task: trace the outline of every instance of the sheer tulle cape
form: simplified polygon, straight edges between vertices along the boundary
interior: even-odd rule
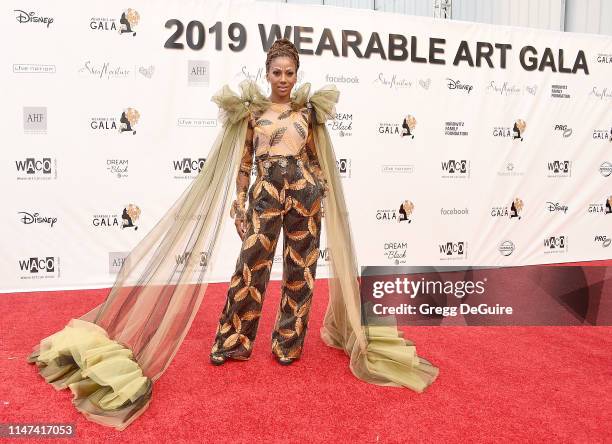
[[[219,107],[222,125],[201,171],[153,228],[129,253],[106,300],[86,314],[69,322],[64,329],[40,341],[28,359],[39,367],[40,374],[57,389],[69,388],[73,394],[73,405],[90,420],[122,430],[145,410],[151,398],[153,382],[161,376],[176,354],[199,308],[207,286],[206,273],[215,260],[221,260],[216,247],[223,222],[229,220],[229,212],[250,112],[264,111],[270,103],[253,80],[245,80],[240,83],[240,96],[225,85],[211,98]],[[403,386],[421,392],[437,377],[438,369],[417,355],[414,345],[395,327],[368,327],[362,325],[359,289],[359,275],[347,210],[332,143],[325,122],[334,116],[339,93],[334,85],[327,85],[310,95],[310,83],[305,83],[292,94],[292,106],[297,110],[308,104],[314,111],[314,137],[321,166],[328,180],[329,193],[325,201],[325,224],[330,266],[329,300],[321,335],[326,344],[344,350],[350,358],[350,368],[357,377],[373,384]]]

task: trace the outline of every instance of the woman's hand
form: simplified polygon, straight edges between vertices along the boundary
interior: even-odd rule
[[[248,230],[248,222],[246,218],[237,218],[236,217],[235,222],[236,229],[241,240],[244,240],[245,235]]]

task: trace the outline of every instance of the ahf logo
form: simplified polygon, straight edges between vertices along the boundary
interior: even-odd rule
[[[42,134],[46,133],[47,129],[47,107],[38,107],[40,106],[33,107],[27,106],[23,108],[23,122],[24,132],[27,134]]]

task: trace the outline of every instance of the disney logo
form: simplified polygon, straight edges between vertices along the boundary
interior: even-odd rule
[[[468,94],[473,90],[473,86],[468,84],[464,84],[460,81],[458,80],[454,80],[447,78],[446,80],[448,81],[447,85],[449,90],[463,90],[467,92]]]
[[[564,205],[560,205],[559,203],[547,202],[546,204],[549,212],[553,212],[557,211],[561,212],[566,213],[568,209],[568,206]]]
[[[26,224],[26,225],[34,223],[49,223],[51,228],[57,221],[57,217],[41,217],[38,212],[31,214],[27,212],[18,212],[18,214],[23,214],[23,217],[21,219],[22,223]]]
[[[35,12],[27,12],[20,10],[13,10],[17,13],[16,20],[20,23],[26,23],[30,22],[39,23],[45,23],[48,28],[51,23],[53,23],[54,19],[50,17],[40,17],[35,15]]]

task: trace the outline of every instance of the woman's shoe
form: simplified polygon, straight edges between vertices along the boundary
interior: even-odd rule
[[[210,355],[210,362],[214,365],[221,365],[225,363],[226,359],[226,357],[222,355],[213,353],[213,354]]]
[[[295,361],[294,360],[293,358],[281,357],[276,357],[277,361],[282,365],[286,366],[291,364]]]

